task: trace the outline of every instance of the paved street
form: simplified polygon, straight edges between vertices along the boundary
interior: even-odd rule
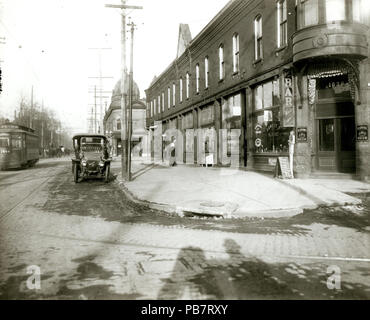
[[[370,195],[362,195],[364,206],[351,206],[343,208],[323,208],[288,218],[260,219],[239,219],[183,218],[147,208],[129,201],[114,179],[115,171],[109,184],[99,180],[90,180],[75,184],[72,176],[70,159],[43,160],[31,169],[0,172],[0,299],[370,299]],[[31,275],[26,272],[30,266],[38,266],[41,272],[41,289],[28,288],[27,280]],[[340,289],[328,289],[327,280],[332,274],[334,269],[340,277]]]

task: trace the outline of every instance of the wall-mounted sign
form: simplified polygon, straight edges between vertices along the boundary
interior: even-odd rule
[[[357,141],[360,142],[368,141],[368,126],[366,125],[360,125],[358,126],[357,127]]]
[[[307,142],[307,128],[297,128],[297,142]]]
[[[291,75],[286,75],[284,79],[284,102],[285,102],[283,106],[283,127],[294,127],[295,125],[294,109],[293,100],[293,80]]]

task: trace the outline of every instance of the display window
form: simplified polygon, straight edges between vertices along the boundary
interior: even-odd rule
[[[259,85],[254,88],[254,110],[253,114],[254,132],[254,149],[255,153],[275,153],[288,152],[288,146],[289,134],[293,127],[283,127],[282,120],[283,115],[282,106],[282,101],[280,91],[280,82],[279,78],[276,78]]]

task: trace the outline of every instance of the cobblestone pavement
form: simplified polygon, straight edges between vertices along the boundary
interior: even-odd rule
[[[193,218],[181,218],[131,203],[113,181],[107,184],[99,180],[90,180],[74,185],[70,163],[66,160],[44,160],[34,168],[25,170],[0,172],[0,299],[7,299],[314,299],[370,299],[370,226],[370,207],[323,208],[290,218],[269,219],[221,220]],[[41,289],[29,289],[30,266],[39,266],[41,274]],[[340,275],[340,289],[329,290],[327,285],[332,276]],[[369,195],[363,195],[364,203],[370,204]]]

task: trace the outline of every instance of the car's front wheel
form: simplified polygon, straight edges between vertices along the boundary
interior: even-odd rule
[[[73,168],[74,176],[74,182],[77,183],[78,183],[79,175],[79,171],[80,171],[79,167],[77,163],[75,163]]]
[[[106,164],[105,175],[105,183],[108,183],[109,182],[110,172],[110,164],[108,164],[107,166]]]

